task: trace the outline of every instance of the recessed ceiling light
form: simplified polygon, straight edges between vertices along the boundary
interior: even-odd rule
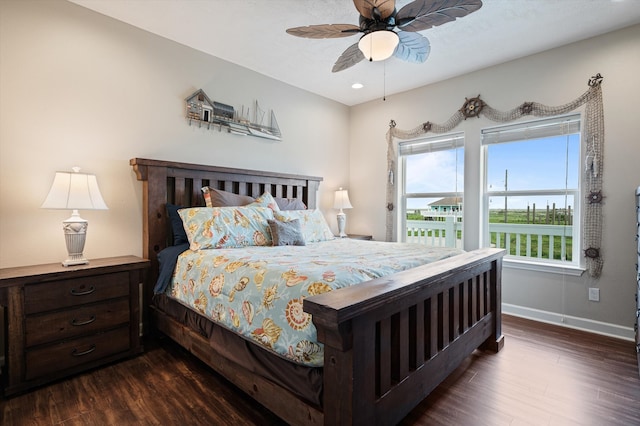
[[[363,84],[361,83],[355,83],[350,86],[354,89],[359,89],[363,88]]]

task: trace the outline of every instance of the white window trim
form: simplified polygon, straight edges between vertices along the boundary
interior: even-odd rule
[[[505,257],[503,261],[503,266],[508,269],[525,270],[534,271],[572,276],[581,276],[586,270],[584,266],[565,263],[560,263],[560,261],[551,262],[551,260],[541,261],[530,261],[525,258]]]
[[[554,273],[576,276],[581,276],[586,269],[584,259],[581,254],[583,241],[581,208],[584,201],[582,185],[583,177],[583,168],[579,166],[578,186],[577,190],[564,190],[497,191],[488,191],[487,174],[487,163],[488,159],[487,150],[488,145],[509,141],[530,140],[537,137],[515,137],[513,133],[505,139],[500,137],[500,129],[505,135],[510,131],[525,133],[525,129],[535,124],[539,131],[540,138],[545,138],[554,135],[545,132],[561,125],[558,121],[565,119],[569,121],[568,130],[572,133],[581,132],[582,120],[581,114],[575,113],[566,115],[483,129],[481,140],[482,176],[483,180],[482,191],[481,246],[488,247],[490,243],[489,222],[489,196],[501,196],[536,195],[547,195],[556,191],[560,195],[571,193],[576,201],[574,206],[573,235],[578,237],[578,244],[572,244],[572,262],[546,259],[534,259],[505,255],[503,265],[508,268]],[[583,162],[582,135],[579,147],[579,165]],[[489,134],[489,141],[483,139]],[[578,127],[574,127],[577,121]]]
[[[462,196],[464,200],[464,190],[456,192],[428,193],[405,193],[406,183],[406,160],[408,155],[438,151],[456,148],[464,148],[465,144],[465,135],[463,131],[435,136],[424,136],[403,141],[398,144],[397,154],[398,172],[398,184],[396,194],[396,206],[400,206],[396,210],[396,241],[402,242],[406,242],[406,211],[405,207],[408,195],[415,198],[430,197],[455,197]],[[406,149],[406,147],[413,144],[413,148]],[[463,224],[464,222],[464,204],[463,206]],[[463,164],[463,175],[465,172],[465,167]]]

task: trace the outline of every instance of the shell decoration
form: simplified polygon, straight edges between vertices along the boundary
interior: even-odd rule
[[[197,310],[203,314],[205,314],[206,309],[207,305],[207,300],[206,295],[202,292],[200,292],[198,297],[194,302],[194,306]]]
[[[252,336],[261,344],[268,347],[273,348],[275,344],[280,336],[282,329],[274,323],[274,321],[270,318],[265,318],[262,323],[262,327],[252,331]]]
[[[321,275],[323,276],[323,280],[330,283],[335,281],[335,272],[331,271],[326,271]]]
[[[225,272],[226,271],[231,273],[234,272],[239,268],[247,264],[245,262],[235,261],[234,262],[230,262],[225,268]]]
[[[228,258],[222,255],[218,256],[216,256],[213,261],[213,266],[216,268],[228,262],[229,260]]]
[[[262,269],[264,270],[260,270],[255,274],[254,279],[256,286],[259,290],[261,289],[264,278],[266,271],[266,270]]]
[[[287,287],[291,287],[296,285],[306,280],[307,280],[308,277],[303,275],[299,275],[298,272],[293,269],[290,269],[289,271],[282,273],[282,278],[286,281],[286,285]]]
[[[273,305],[275,301],[279,298],[277,294],[277,285],[275,285],[265,289],[263,296],[262,305],[267,309],[271,309],[275,305]]]
[[[209,286],[209,290],[210,294],[214,297],[218,297],[221,293],[224,285],[225,277],[224,279],[224,274],[220,274],[214,277],[213,277],[211,281]]]
[[[235,292],[240,291],[244,290],[249,282],[250,281],[248,277],[241,277],[241,278],[234,286],[229,295],[229,302],[233,302],[235,298]]]
[[[248,301],[244,301],[242,304],[242,312],[245,319],[249,325],[251,325],[253,321],[254,315],[255,313],[253,305]]]
[[[328,284],[321,282],[315,282],[313,283],[312,283],[308,286],[307,291],[311,296],[321,294],[328,292],[332,290],[330,286]]]
[[[290,327],[296,330],[301,330],[306,328],[310,324],[311,320],[311,315],[303,311],[303,298],[301,297],[296,299],[291,299],[287,304],[285,311],[286,318],[288,323]]]
[[[322,360],[323,356],[322,346],[320,344],[307,340],[301,340],[296,345],[295,349],[290,346],[288,351],[289,357],[296,361],[306,363],[310,363],[317,362]]]
[[[220,304],[216,304],[213,308],[212,312],[211,313],[211,317],[215,320],[222,322],[225,320],[226,315],[226,311],[224,305]]]
[[[256,230],[253,234],[253,241],[256,246],[266,246],[267,244],[267,239],[266,235],[262,232]]]
[[[240,326],[240,317],[232,308],[228,308],[229,316],[233,325],[235,328],[239,328]]]

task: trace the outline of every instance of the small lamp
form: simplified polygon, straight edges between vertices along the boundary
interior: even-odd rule
[[[342,209],[347,209],[352,208],[349,198],[347,189],[343,190],[343,188],[339,188],[339,190],[335,192],[334,208],[340,210],[337,216],[338,229],[339,233],[339,237],[343,238],[348,236],[345,232],[346,216]]]
[[[371,61],[377,61],[386,60],[394,54],[396,48],[399,43],[399,37],[394,31],[386,30],[379,30],[370,32],[361,37],[358,46],[365,58]]]
[[[41,208],[54,209],[69,209],[73,210],[71,217],[63,221],[63,226],[68,254],[68,258],[62,262],[63,267],[90,263],[83,255],[83,252],[88,224],[88,221],[80,217],[77,209],[102,210],[108,209],[101,195],[97,182],[96,176],[92,174],[80,173],[80,168],[74,167],[72,172],[57,172],[50,190]]]

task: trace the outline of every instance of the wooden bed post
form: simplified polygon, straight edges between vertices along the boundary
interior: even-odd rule
[[[165,206],[167,199],[166,189],[167,183],[166,168],[150,167],[143,163],[138,163],[133,158],[130,163],[136,173],[137,179],[143,182],[143,257],[150,260],[150,267],[144,287],[143,302],[142,307],[143,329],[144,335],[152,330],[149,308],[153,297],[153,288],[158,276],[159,266],[157,256],[159,252],[167,246],[167,234],[168,224]]]
[[[489,285],[491,310],[493,311],[492,328],[492,334],[479,348],[496,352],[500,351],[504,345],[504,336],[502,335],[501,324],[501,283],[502,265],[503,257],[494,260],[489,276],[490,281]]]
[[[318,340],[324,342],[325,362],[323,370],[324,380],[324,403],[323,412],[325,425],[353,424],[352,414],[354,401],[352,401],[354,380],[354,357],[352,344],[351,322],[341,323],[338,327],[328,324],[324,327],[317,327],[317,323],[314,319],[318,332]]]

